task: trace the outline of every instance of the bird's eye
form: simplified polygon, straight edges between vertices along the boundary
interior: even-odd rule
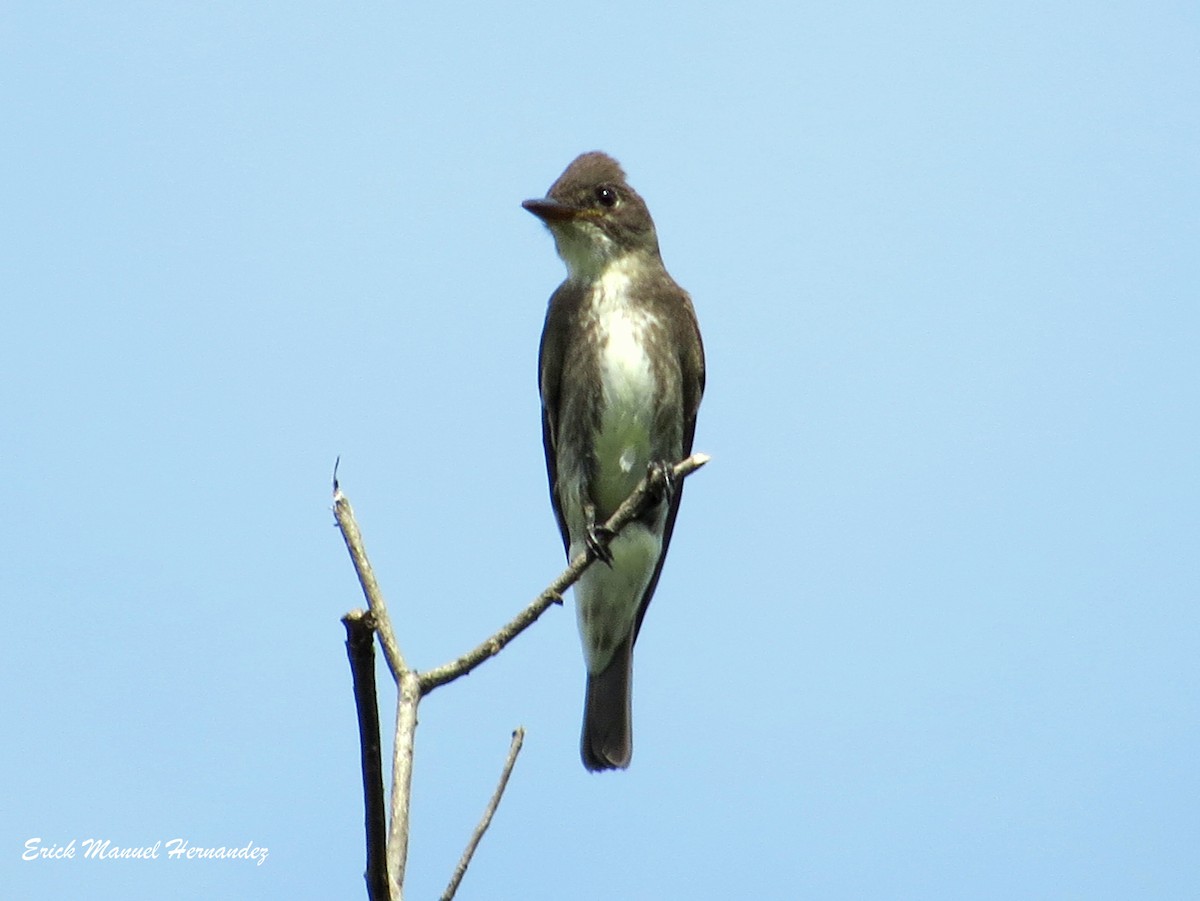
[[[601,205],[612,208],[617,202],[618,196],[615,190],[608,186],[601,186],[596,189],[595,194],[597,200]]]

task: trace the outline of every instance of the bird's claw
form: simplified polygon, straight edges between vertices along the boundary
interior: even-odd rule
[[[612,530],[603,525],[590,524],[587,529],[585,537],[586,546],[594,558],[601,561],[611,568],[613,564],[613,555],[608,545],[616,534]]]
[[[656,500],[669,499],[673,497],[676,489],[677,480],[674,474],[674,467],[665,460],[660,460],[649,463],[648,473],[651,477],[651,485],[658,487]]]

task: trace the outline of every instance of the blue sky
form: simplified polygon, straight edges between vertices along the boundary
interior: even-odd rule
[[[0,590],[9,619],[0,660],[5,785],[0,882],[17,898],[363,898],[360,777],[341,614],[362,602],[328,505],[335,456],[411,661],[440,665],[503,623],[561,569],[561,550],[544,482],[534,361],[546,300],[563,273],[547,233],[518,203],[541,194],[579,151],[602,148],[619,158],[655,216],[666,265],[695,298],[710,372],[695,445],[715,459],[690,481],[669,561],[636,651],[634,764],[625,774],[588,775],[577,758],[584,673],[571,610],[554,610],[495,662],[425,701],[418,736],[409,896],[440,893],[497,776],[514,726],[527,727],[525,750],[459,898],[1184,898],[1200,894],[1200,475],[1200,213],[1200,12],[1186,3],[659,4],[462,4],[14,4],[0,14],[4,176],[0,254],[6,349],[0,356],[0,450],[9,501],[0,529]],[[30,839],[267,846],[268,862],[21,861]]]

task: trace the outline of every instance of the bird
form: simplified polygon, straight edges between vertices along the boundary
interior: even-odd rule
[[[648,511],[615,536],[605,535],[603,525],[652,467],[670,467],[690,454],[706,378],[703,344],[691,298],[669,275],[661,258],[655,226],[645,201],[630,185],[618,161],[595,150],[573,160],[543,198],[523,201],[523,207],[547,225],[568,275],[550,297],[540,341],[538,371],[544,453],[552,505],[568,560],[589,549],[597,559],[574,585],[577,620],[586,668],[585,702],[580,744],[582,763],[589,772],[627,768],[632,757],[632,659],[634,645],[660,577],[682,497],[682,480],[669,483]]]

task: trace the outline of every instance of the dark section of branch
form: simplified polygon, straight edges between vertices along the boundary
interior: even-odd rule
[[[375,619],[368,611],[356,610],[341,618],[347,633],[346,647],[351,669],[354,696],[358,716],[364,800],[366,841],[366,870],[364,875],[370,901],[390,901],[386,853],[387,829],[383,784],[378,706],[375,677],[374,650]]]
[[[522,746],[524,737],[524,727],[518,727],[513,733],[510,749],[497,786],[459,861],[448,885],[441,897],[441,901],[451,901],[454,896],[475,852],[497,809]]]

